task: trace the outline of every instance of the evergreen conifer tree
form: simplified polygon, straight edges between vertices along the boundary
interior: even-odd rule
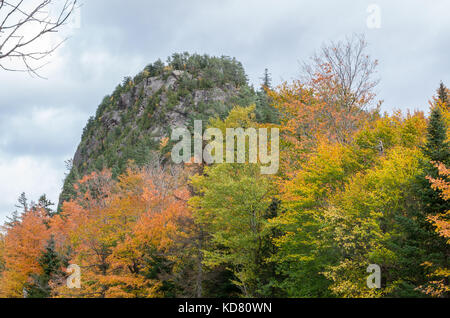
[[[256,117],[258,122],[267,123],[278,123],[278,113],[276,109],[272,106],[268,95],[267,94],[266,90],[271,89],[272,79],[270,73],[266,67],[263,77],[261,77],[262,83],[257,93],[256,102]]]
[[[25,287],[27,292],[28,298],[47,298],[51,296],[51,288],[50,284],[52,280],[55,282],[60,278],[66,277],[64,271],[63,273],[62,267],[67,265],[67,260],[57,252],[53,235],[48,239],[47,245],[40,258],[39,263],[42,268],[42,274],[36,275],[32,275],[32,283],[27,284]]]
[[[420,285],[425,284],[431,279],[427,276],[433,268],[446,268],[448,261],[448,247],[444,238],[438,235],[435,228],[429,221],[428,217],[439,214],[444,213],[450,209],[450,202],[443,199],[440,192],[432,188],[428,177],[435,178],[439,177],[438,169],[436,167],[436,163],[440,162],[448,166],[450,163],[450,146],[447,140],[447,126],[440,105],[445,100],[446,96],[442,94],[443,90],[442,83],[440,87],[437,91],[439,100],[432,106],[428,124],[425,145],[421,148],[425,158],[422,163],[422,173],[418,175],[417,187],[417,198],[419,202],[420,209],[417,211],[411,211],[410,216],[412,217],[408,229],[410,241],[410,248],[414,246],[413,253],[408,255],[411,263],[421,264],[423,271],[421,281],[415,282]],[[427,269],[422,265],[426,262],[433,265]]]
[[[443,83],[444,82],[441,82],[437,92],[438,94],[438,98],[440,102],[445,106],[443,107],[450,107],[450,105],[448,99],[448,94],[447,89]]]

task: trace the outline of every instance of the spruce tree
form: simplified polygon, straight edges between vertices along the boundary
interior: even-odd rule
[[[439,87],[437,91],[438,95],[438,98],[440,102],[441,102],[443,106],[448,108],[450,105],[448,101],[448,96],[447,89],[443,83],[444,82],[441,82]]]
[[[262,82],[260,88],[257,93],[256,104],[256,117],[258,122],[267,123],[277,123],[279,122],[277,110],[271,105],[271,102],[266,90],[271,89],[271,85],[272,79],[267,67],[264,72],[263,77],[261,77]]]
[[[410,228],[411,232],[410,238],[415,239],[418,245],[411,243],[417,247],[416,253],[414,258],[418,264],[422,264],[424,272],[420,285],[426,284],[431,279],[427,276],[433,268],[426,269],[423,265],[425,261],[437,268],[446,268],[448,261],[447,256],[448,250],[448,246],[445,239],[437,234],[435,228],[429,221],[428,217],[434,215],[440,214],[450,210],[450,202],[443,199],[440,191],[433,190],[428,177],[436,178],[440,176],[435,165],[439,162],[448,166],[450,163],[450,146],[447,140],[447,127],[441,108],[439,104],[445,101],[446,95],[442,95],[442,84],[438,91],[440,102],[438,100],[432,107],[428,124],[425,145],[421,148],[425,158],[422,164],[423,172],[418,175],[418,189],[417,193],[420,207],[420,210],[413,213],[415,226]]]
[[[16,207],[22,209],[22,210],[24,213],[27,209],[28,211],[28,200],[25,193],[23,192],[22,192],[18,199],[18,205],[17,203]]]
[[[446,164],[449,164],[450,156],[450,146],[448,142],[446,142],[447,138],[447,129],[443,114],[441,108],[436,105],[434,105],[431,111],[429,122],[427,130],[427,136],[426,143],[423,149],[423,152],[430,161],[439,162]]]
[[[36,208],[41,208],[45,210],[48,217],[54,216],[55,212],[52,208],[55,204],[48,199],[47,198],[45,194],[44,194],[40,196],[38,202],[36,206]]]
[[[25,286],[27,292],[28,298],[47,298],[51,296],[51,289],[50,282],[55,281],[61,278],[65,277],[65,273],[62,271],[62,267],[67,265],[67,261],[65,257],[61,256],[56,250],[55,242],[53,234],[48,241],[45,249],[42,253],[39,259],[39,263],[42,269],[42,274],[37,275],[35,274],[31,276],[32,282]]]
[[[424,165],[424,171],[421,182],[422,188],[420,192],[423,205],[423,211],[427,216],[445,212],[450,209],[450,203],[442,198],[441,193],[442,192],[432,189],[427,177],[438,178],[439,176],[438,170],[435,165],[438,163],[442,163],[449,167],[450,163],[450,146],[447,140],[447,129],[441,108],[437,104],[432,107],[426,137],[426,142],[422,150],[426,158]]]
[[[271,88],[271,84],[272,80],[271,76],[267,68],[266,68],[264,72],[263,79],[262,77],[263,82],[263,86],[270,89]]]
[[[442,84],[437,91],[439,100],[435,99],[435,103],[432,107],[428,122],[425,144],[421,148],[424,157],[421,163],[421,172],[417,174],[415,185],[415,196],[411,198],[412,205],[405,217],[399,216],[397,222],[405,235],[398,241],[397,252],[399,256],[398,262],[402,269],[404,277],[408,278],[402,287],[400,295],[411,297],[414,296],[414,291],[418,291],[417,287],[426,285],[432,279],[428,276],[433,270],[422,265],[426,262],[434,267],[444,267],[447,262],[446,253],[447,248],[446,241],[436,233],[435,228],[429,221],[429,216],[444,212],[450,208],[449,203],[444,201],[439,192],[432,189],[430,182],[427,177],[438,178],[438,171],[435,166],[435,162],[449,163],[450,157],[449,145],[446,141],[447,137],[447,129],[440,105],[445,98],[443,86]]]
[[[437,91],[438,95],[438,99],[432,107],[426,134],[426,142],[422,150],[422,151],[426,158],[426,162],[424,164],[424,175],[434,178],[439,177],[438,169],[435,167],[436,163],[442,163],[449,167],[450,163],[450,145],[447,139],[447,130],[448,128],[440,105],[444,105],[448,103],[447,90],[441,81],[440,86]],[[444,208],[449,205],[441,197],[439,192],[431,189],[429,181],[425,178],[422,196],[423,201],[425,204],[425,210],[426,214],[432,214],[445,212]]]
[[[12,228],[21,222],[21,215],[28,210],[28,200],[25,193],[23,192],[22,192],[18,199],[18,204],[15,205],[15,207],[20,209],[21,212],[19,214],[18,210],[13,211],[11,217],[9,216],[6,217],[7,220],[4,225],[5,228]]]

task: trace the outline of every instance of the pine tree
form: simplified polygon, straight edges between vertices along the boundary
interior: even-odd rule
[[[446,142],[447,136],[447,129],[446,125],[441,108],[436,105],[431,110],[430,118],[427,130],[427,140],[425,146],[423,150],[424,153],[430,161],[439,162],[443,163],[447,165],[450,159],[450,146],[448,142]]]
[[[446,94],[443,93],[445,87],[441,84],[438,93],[439,100],[432,107],[427,129],[425,145],[421,148],[425,158],[422,163],[422,173],[418,175],[418,189],[417,194],[421,206],[420,210],[414,213],[415,226],[411,226],[411,237],[416,239],[418,249],[415,256],[410,255],[409,257],[416,260],[421,264],[432,264],[428,269],[424,268],[424,275],[433,271],[433,267],[446,268],[448,263],[447,255],[448,251],[446,240],[438,235],[434,226],[430,224],[428,217],[444,213],[450,209],[450,202],[443,199],[441,191],[435,191],[431,186],[429,178],[439,178],[439,172],[435,163],[441,163],[446,165],[450,165],[450,146],[447,140],[447,127],[440,104],[446,100]],[[430,279],[428,276],[424,276],[421,283],[427,284]]]
[[[4,227],[7,229],[12,228],[20,222],[20,217],[17,210],[13,211],[11,216],[6,216],[7,221],[5,222]]]
[[[49,217],[53,216],[55,213],[55,212],[51,207],[55,205],[51,200],[47,199],[46,195],[44,194],[40,196],[36,207],[34,208],[40,208],[44,209]]]
[[[450,146],[447,141],[447,129],[441,108],[435,105],[432,109],[427,130],[426,143],[422,150],[426,158],[426,162],[424,162],[424,172],[420,177],[420,184],[421,188],[420,192],[421,200],[423,204],[423,208],[424,216],[433,215],[444,212],[450,208],[448,203],[442,197],[440,192],[432,189],[428,180],[427,177],[438,178],[439,174],[438,170],[435,166],[436,163],[442,163],[447,166],[450,164]]]
[[[445,86],[442,83],[437,91],[439,100],[432,108],[427,129],[426,142],[422,150],[426,158],[426,162],[424,162],[424,173],[419,177],[421,178],[420,183],[421,187],[420,194],[423,205],[423,211],[425,215],[433,215],[437,213],[442,213],[449,209],[449,203],[443,199],[440,192],[432,189],[428,180],[427,177],[438,178],[439,174],[438,170],[435,165],[437,163],[441,163],[447,166],[450,164],[450,146],[447,140],[447,126],[439,103],[446,102],[447,98]]]
[[[260,88],[257,93],[256,102],[256,117],[258,122],[267,123],[279,123],[279,116],[277,110],[271,105],[271,101],[266,91],[271,89],[272,79],[267,67],[264,72],[263,77],[261,77],[262,82]]]
[[[16,211],[13,211],[11,217],[9,216],[6,217],[7,220],[4,225],[5,228],[11,228],[18,224],[20,222],[21,218],[21,214],[19,214],[18,210],[14,210]],[[28,210],[28,198],[27,200],[26,195],[23,191],[18,199],[18,204],[15,205],[15,207],[21,209],[21,212],[24,213]]]
[[[266,88],[271,88],[271,84],[272,80],[271,76],[267,68],[266,68],[264,72],[264,74],[262,78],[263,82],[262,86]]]
[[[25,193],[23,192],[22,192],[18,199],[18,205],[16,205],[17,208],[21,208],[23,212],[24,211],[28,210],[28,200]]]
[[[48,241],[45,249],[39,259],[39,263],[42,268],[42,274],[38,275],[32,275],[32,283],[27,284],[25,288],[26,288],[27,294],[29,298],[47,298],[51,296],[51,289],[50,282],[55,281],[59,278],[63,278],[65,274],[62,270],[62,267],[67,265],[66,259],[59,254],[56,250],[54,236],[52,235]]]
[[[450,105],[448,101],[448,94],[447,89],[443,83],[442,81],[437,91],[439,100],[445,108],[446,107],[450,107]]]
[[[422,210],[421,212],[425,229],[432,230],[429,224],[426,220],[427,216],[445,212],[446,210],[450,209],[449,203],[443,199],[440,192],[432,189],[428,178],[438,178],[439,172],[435,165],[441,163],[448,166],[450,163],[450,146],[447,140],[447,125],[444,118],[441,107],[439,107],[440,102],[445,101],[446,95],[442,93],[445,87],[441,84],[438,90],[439,101],[432,106],[431,112],[428,124],[425,145],[421,148],[425,158],[423,165],[423,172],[419,177],[418,183],[419,187],[418,193],[422,204]]]
[[[280,286],[281,281],[285,278],[277,273],[278,264],[273,257],[278,251],[278,247],[274,242],[275,239],[279,239],[283,234],[282,230],[277,225],[273,225],[268,231],[263,241],[261,254],[264,261],[260,265],[260,270],[258,274],[258,284],[259,286],[258,295],[265,297],[282,297],[287,296]],[[281,211],[281,200],[273,197],[271,202],[264,216],[264,218],[268,221],[277,217]]]

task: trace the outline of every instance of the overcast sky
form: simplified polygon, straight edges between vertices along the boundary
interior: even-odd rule
[[[21,192],[26,192],[29,198],[36,200],[43,192],[56,203],[61,188],[65,170],[64,161],[72,157],[80,140],[82,130],[89,116],[94,114],[103,97],[111,92],[124,76],[133,75],[158,58],[164,60],[173,53],[187,51],[193,53],[233,56],[242,62],[252,83],[257,86],[264,69],[268,67],[275,83],[296,78],[299,73],[299,62],[305,60],[326,41],[342,39],[353,33],[364,33],[369,44],[369,53],[380,62],[378,72],[381,82],[377,89],[379,99],[384,99],[383,110],[390,111],[394,109],[428,109],[428,102],[441,80],[450,87],[450,20],[448,16],[450,9],[450,0],[421,1],[385,1],[215,0],[164,0],[84,0],[78,16],[67,28],[66,33],[72,37],[51,57],[51,63],[40,72],[47,80],[32,78],[26,74],[0,71],[0,223],[13,211],[16,200]],[[369,4],[376,4],[381,11],[381,28],[368,28]]]

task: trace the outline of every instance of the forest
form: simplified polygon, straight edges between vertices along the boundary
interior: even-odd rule
[[[160,61],[150,65],[134,78],[127,77],[114,93],[106,97],[84,130],[81,145],[87,145],[80,161],[70,166],[58,209],[44,195],[34,201],[21,194],[16,210],[4,225],[0,234],[0,297],[60,298],[71,297],[102,298],[198,297],[363,298],[396,297],[449,297],[450,217],[450,110],[449,91],[443,83],[436,83],[436,92],[430,92],[429,112],[415,111],[381,112],[382,103],[375,94],[377,61],[368,56],[363,38],[326,45],[303,68],[300,77],[273,87],[267,69],[257,90],[249,84],[241,64],[233,59],[175,53],[166,64]],[[280,133],[279,171],[272,175],[261,174],[260,163],[195,163],[171,164],[169,130],[150,136],[149,131],[156,125],[168,126],[167,121],[180,103],[192,105],[201,91],[216,90],[219,86],[227,97],[209,104],[196,103],[189,115],[204,120],[204,128],[278,128]],[[175,70],[185,74],[174,82],[177,87],[147,96],[141,86],[153,79],[168,81]],[[381,285],[371,289],[367,283],[371,263],[380,266]],[[126,107],[113,129],[103,123],[106,114]],[[66,283],[75,264],[80,272],[79,289]],[[131,100],[130,109],[123,104],[124,96]]]

